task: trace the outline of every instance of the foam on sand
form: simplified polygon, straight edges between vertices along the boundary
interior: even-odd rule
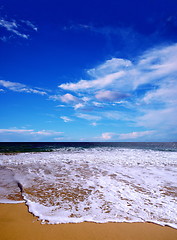
[[[7,169],[13,172],[14,181],[19,182],[23,187],[23,197],[31,212],[41,220],[45,222],[53,224],[58,223],[72,223],[90,221],[98,223],[115,222],[152,222],[177,228],[177,185],[176,181],[177,171],[177,152],[156,151],[139,149],[99,148],[84,149],[76,148],[67,148],[62,150],[50,153],[23,153],[9,156],[1,155],[1,164]]]

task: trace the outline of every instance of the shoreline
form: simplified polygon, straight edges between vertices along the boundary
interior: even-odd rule
[[[177,229],[167,226],[161,226],[157,224],[151,223],[111,223],[113,222],[105,223],[95,223],[89,222],[77,223],[55,224],[43,224],[34,216],[28,212],[28,209],[25,203],[12,204],[0,203],[0,231],[2,240],[20,240],[24,239],[26,240],[41,239],[45,240],[49,239],[74,240],[136,240],[149,240],[153,239],[158,240],[177,240]]]

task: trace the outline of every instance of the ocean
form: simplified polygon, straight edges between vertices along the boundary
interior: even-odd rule
[[[100,223],[111,222],[152,222],[177,228],[177,143],[167,143],[0,143],[0,203],[16,203],[25,202],[30,212],[36,216],[42,223],[51,224],[84,222],[84,221]]]

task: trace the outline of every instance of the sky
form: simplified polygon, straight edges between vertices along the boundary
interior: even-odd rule
[[[91,0],[87,1],[75,0],[29,0],[24,1],[18,0],[1,0],[0,7],[0,136],[0,142],[70,142],[74,141],[95,142],[107,141],[112,142],[177,141],[177,6],[176,0]]]

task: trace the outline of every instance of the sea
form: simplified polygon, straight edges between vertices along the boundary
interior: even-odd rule
[[[68,143],[35,143],[0,143],[0,203],[19,203],[23,202],[28,206],[29,212],[38,217],[41,223],[48,224],[90,222],[100,223],[113,222],[152,222],[162,225],[166,225],[177,228],[177,142],[143,143],[125,143],[121,142],[117,143],[101,143],[95,142],[80,143],[76,142]]]

